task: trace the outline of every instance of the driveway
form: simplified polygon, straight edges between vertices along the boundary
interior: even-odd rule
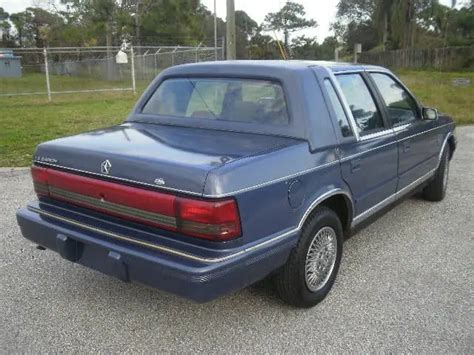
[[[474,242],[474,126],[457,128],[459,146],[451,166],[448,195],[442,203],[429,203],[417,197],[409,198],[345,242],[342,264],[335,286],[325,301],[310,310],[293,309],[281,303],[274,293],[272,284],[266,281],[207,304],[198,304],[136,284],[125,283],[61,259],[59,255],[49,251],[41,251],[21,236],[15,220],[15,210],[35,197],[27,170],[1,170],[0,175],[1,206],[0,211],[0,352],[119,351],[217,352],[355,352],[474,353],[474,299],[473,294]]]

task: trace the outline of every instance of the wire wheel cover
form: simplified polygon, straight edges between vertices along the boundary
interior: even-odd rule
[[[335,265],[337,254],[337,239],[335,230],[332,228],[327,226],[322,228],[317,232],[309,246],[305,263],[305,279],[307,288],[312,292],[318,291],[320,289],[327,283],[331,275]]]

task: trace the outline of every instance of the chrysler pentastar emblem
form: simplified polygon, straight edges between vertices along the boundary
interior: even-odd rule
[[[110,171],[112,166],[111,162],[108,160],[106,160],[101,163],[101,172],[104,174],[109,174]]]

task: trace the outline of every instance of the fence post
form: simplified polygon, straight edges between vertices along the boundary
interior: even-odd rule
[[[202,42],[200,42],[196,48],[195,57],[195,63],[199,62],[198,61],[198,54],[200,46],[201,46]]]
[[[357,65],[358,59],[358,54],[361,53],[362,53],[362,47],[361,43],[355,43],[354,46],[354,63],[356,63]]]
[[[225,36],[222,36],[222,40],[221,45],[222,55],[221,60],[224,60],[225,58]]]
[[[157,56],[160,52],[161,50],[161,46],[154,54],[154,59],[155,75],[159,74],[158,73],[158,69]]]
[[[48,63],[48,57],[47,48],[45,47],[43,48],[44,62],[45,67],[46,85],[47,89],[48,101],[51,102],[52,100],[50,84],[49,70]]]
[[[172,53],[171,56],[171,62],[172,66],[174,66],[175,60],[175,52],[178,50],[179,46],[178,46],[176,47],[175,47],[173,51],[170,53]]]
[[[132,87],[133,93],[135,96],[136,92],[136,83],[135,70],[134,51],[133,46],[130,47],[131,59],[131,67],[132,83]]]

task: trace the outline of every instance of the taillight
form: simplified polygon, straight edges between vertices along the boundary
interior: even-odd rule
[[[38,196],[46,196],[129,220],[209,240],[224,241],[241,236],[240,219],[235,199],[217,200],[209,201],[175,196],[171,194],[147,190],[82,176],[52,169],[36,166],[32,166],[31,170],[35,191]]]
[[[46,196],[49,195],[48,187],[47,170],[46,168],[39,167],[35,166],[31,166],[31,173],[33,181],[35,193],[38,195]]]
[[[176,197],[176,211],[178,228],[184,233],[204,238],[208,238],[218,240],[228,240],[239,236],[241,232],[240,227],[240,220],[236,203],[234,199],[214,201],[207,201]]]

